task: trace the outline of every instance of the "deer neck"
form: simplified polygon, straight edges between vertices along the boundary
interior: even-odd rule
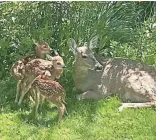
[[[51,74],[51,79],[54,80],[57,78],[58,79],[59,79],[61,74],[63,73],[63,70],[61,69],[53,69],[53,72]]]
[[[44,59],[45,58],[45,54],[43,54],[40,52],[38,52],[40,51],[36,49],[35,54],[37,57],[38,58]]]
[[[82,91],[92,90],[96,88],[94,87],[98,87],[96,86],[101,84],[101,79],[100,81],[102,74],[102,70],[100,71],[96,71],[90,68],[92,67],[88,64],[84,62],[81,61],[83,60],[76,59],[75,64],[75,69],[74,80],[76,88]]]
[[[82,79],[86,77],[88,72],[88,70],[90,67],[90,66],[84,63],[80,62],[80,60],[76,60],[75,65],[75,77],[78,79]]]
[[[90,65],[87,65],[81,62],[77,61],[75,63],[75,68],[74,81],[76,88],[82,91],[85,91],[87,89],[89,81],[88,76],[88,71],[90,67],[88,66]]]

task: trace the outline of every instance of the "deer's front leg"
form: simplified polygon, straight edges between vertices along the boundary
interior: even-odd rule
[[[18,103],[18,99],[20,94],[21,88],[21,81],[20,79],[17,83],[17,87],[16,96],[15,103]]]
[[[35,95],[36,93],[35,106],[35,112],[34,119],[37,120],[38,120],[38,110],[40,102],[40,95],[39,90],[35,91],[34,89],[33,91]]]
[[[94,100],[100,99],[104,96],[103,95],[97,92],[91,91],[87,91],[83,93],[76,96],[76,97],[78,100],[87,99],[96,99]]]
[[[25,82],[23,84],[20,98],[18,104],[19,105],[21,105],[23,99],[25,95],[30,89],[32,84],[40,75],[35,78],[33,79],[35,80],[30,79],[24,80]]]
[[[81,94],[78,94],[77,97],[78,100],[87,99],[95,99],[96,100],[101,99],[106,96],[107,88],[102,85],[98,85],[93,89],[95,90],[88,90]]]
[[[73,93],[75,93],[79,91],[76,87],[73,87],[72,92]]]

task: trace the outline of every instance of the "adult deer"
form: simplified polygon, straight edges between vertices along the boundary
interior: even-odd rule
[[[96,37],[91,39],[88,46],[85,42],[84,46],[78,47],[75,42],[74,39],[70,39],[69,42],[70,48],[74,54],[75,58],[75,72],[74,79],[76,88],[84,92],[76,97],[79,99],[99,99],[115,94],[119,94],[121,98],[124,103],[119,107],[119,111],[122,111],[123,108],[132,107],[132,108],[141,107],[148,107],[155,106],[156,100],[156,69],[153,67],[137,61],[128,59],[120,58],[114,58],[104,59],[101,63],[102,65],[98,62],[94,55],[93,48],[97,47],[97,42],[98,38]]]

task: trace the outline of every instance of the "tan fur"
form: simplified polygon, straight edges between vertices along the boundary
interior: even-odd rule
[[[41,58],[45,59],[45,55],[49,53],[50,53],[51,49],[47,43],[43,41],[34,41],[35,46],[36,44],[35,52],[33,53],[31,53],[21,58],[15,63],[12,66],[10,72],[11,76],[13,76],[17,81],[17,89],[15,103],[19,102],[18,101],[18,98],[20,93],[18,92],[21,92],[22,88],[22,84],[21,84],[23,77],[24,79],[25,69],[25,65],[30,61],[36,58]]]
[[[123,102],[129,101],[134,103],[123,103],[123,104],[119,109],[121,112],[123,108],[132,107],[150,107],[154,105],[155,105],[156,99],[156,68],[137,61],[128,59],[121,58],[117,58],[101,59],[100,63],[103,64],[100,66],[98,61],[96,60],[93,61],[95,58],[92,48],[96,47],[97,38],[93,38],[90,42],[89,47],[84,46],[80,47],[76,47],[76,43],[72,38],[70,41],[70,46],[75,56],[75,70],[74,79],[76,88],[82,91],[83,93],[77,96],[78,99],[99,99],[115,94],[121,95],[120,96]],[[103,68],[101,71],[100,68],[102,66]],[[84,55],[88,57],[83,58]]]
[[[15,79],[21,79],[23,78],[23,74],[24,66],[30,61],[34,59],[39,58],[46,59],[45,54],[46,54],[50,53],[51,49],[47,43],[43,41],[34,41],[35,45],[36,45],[35,52],[28,54],[25,56],[21,58],[14,63],[11,68],[10,73]],[[21,75],[20,77],[18,76]]]
[[[63,69],[61,69],[65,66],[64,61],[62,57],[58,56],[52,57],[50,56],[49,55],[48,60],[53,62],[53,66],[54,68],[51,76],[52,78],[51,79],[55,80],[56,77],[58,80],[63,72]]]
[[[63,59],[59,56],[54,56],[53,58],[52,56],[50,61],[41,59],[34,59],[29,62],[25,65],[25,72],[24,77],[22,81],[22,88],[21,95],[19,100],[18,105],[20,105],[23,99],[23,98],[28,91],[30,90],[31,86],[35,79],[38,75],[42,75],[46,73],[48,73],[48,74],[51,79],[52,80],[56,80],[54,79],[59,78],[63,71],[64,64]]]
[[[51,78],[49,76],[45,75],[39,75],[33,83],[32,85],[32,89],[36,95],[37,94],[38,94],[42,96],[48,100],[49,101],[55,104],[57,107],[59,111],[59,117],[58,121],[61,121],[63,115],[66,110],[66,108],[64,104],[65,96],[66,95],[65,90],[58,82],[51,80]],[[38,116],[38,110],[40,98],[40,96],[36,96],[37,98],[35,100],[35,117],[37,120]]]

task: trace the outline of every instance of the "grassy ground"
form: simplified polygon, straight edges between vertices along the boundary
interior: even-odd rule
[[[40,116],[39,120],[37,124],[32,122],[31,115],[31,107],[25,99],[20,109],[14,104],[15,92],[15,82],[10,82],[10,78],[8,81],[1,81],[0,84],[0,140],[13,140],[11,139],[20,140],[128,140],[132,139],[141,140],[156,140],[156,110],[151,108],[137,109],[126,109],[122,112],[118,112],[117,108],[120,106],[120,102],[117,97],[113,97],[105,99],[98,101],[77,101],[73,98],[70,98],[70,89],[68,92],[67,104],[68,116],[65,116],[60,124],[57,124],[57,109],[52,105],[48,103],[43,106],[46,108]]]

